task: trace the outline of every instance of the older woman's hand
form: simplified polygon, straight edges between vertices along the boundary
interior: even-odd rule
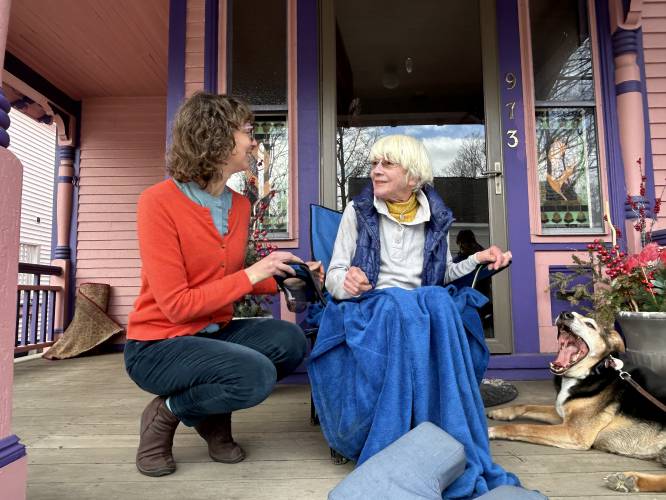
[[[475,255],[480,264],[489,264],[487,269],[494,270],[501,269],[509,264],[512,259],[512,255],[510,251],[503,252],[499,247],[494,245],[484,250],[477,252]]]
[[[359,267],[350,267],[345,276],[343,287],[346,292],[353,296],[357,296],[372,289],[372,287],[365,273]]]

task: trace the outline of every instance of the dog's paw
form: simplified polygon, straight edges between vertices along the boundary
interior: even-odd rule
[[[623,473],[619,472],[617,473],[613,473],[605,477],[604,479],[606,482],[606,486],[612,490],[627,493],[632,492],[639,492],[637,481],[635,477],[631,475],[626,475]]]
[[[516,417],[514,410],[510,407],[504,407],[487,412],[487,417],[494,420],[510,421],[515,419]]]
[[[495,439],[497,436],[496,431],[496,427],[488,427],[488,435],[489,439]]]

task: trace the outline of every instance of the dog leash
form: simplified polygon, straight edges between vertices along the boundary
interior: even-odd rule
[[[631,374],[623,370],[624,365],[623,361],[610,355],[609,355],[605,364],[618,372],[619,376],[622,380],[627,382],[643,396],[664,412],[666,412],[666,406],[643,388],[632,378]]]

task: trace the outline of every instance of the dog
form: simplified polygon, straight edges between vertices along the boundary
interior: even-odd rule
[[[559,350],[555,360],[550,363],[550,369],[555,376],[555,385],[558,393],[554,406],[538,405],[515,405],[490,411],[487,416],[492,419],[510,421],[520,417],[552,425],[512,424],[489,427],[489,439],[516,440],[568,449],[585,450],[592,448],[624,456],[657,461],[666,466],[666,414],[621,378],[616,368],[623,368],[608,356],[624,352],[624,343],[617,331],[600,328],[594,320],[574,312],[563,312],[557,320]],[[605,478],[607,486],[615,491],[634,492],[666,492],[666,474],[649,474],[638,472],[623,472],[609,475]],[[666,384],[652,370],[625,365],[623,369],[639,384],[662,403],[666,403]]]

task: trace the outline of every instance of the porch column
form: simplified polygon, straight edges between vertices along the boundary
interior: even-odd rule
[[[637,162],[643,162],[643,171],[645,171],[645,113],[643,102],[641,72],[637,62],[639,28],[641,20],[640,11],[630,10],[626,18],[621,0],[610,0],[611,27],[615,68],[615,87],[620,145],[627,193],[633,200],[645,203],[646,209],[650,209],[648,201],[640,190],[641,180],[641,171]],[[640,247],[640,234],[634,230],[635,215],[628,200],[625,204],[625,219],[624,229],[629,251],[634,251]],[[617,225],[621,221],[614,221]]]
[[[0,253],[4,258],[0,260],[0,491],[3,498],[24,499],[26,494],[27,474],[27,463],[25,447],[11,431],[13,372],[13,360],[15,340],[16,311],[19,247],[22,176],[22,167],[19,161],[7,148],[9,144],[9,136],[7,130],[10,124],[9,116],[10,104],[0,89],[0,215]],[[9,21],[11,0],[0,0],[0,68],[4,67],[4,58]]]
[[[60,267],[63,271],[59,277],[52,277],[52,285],[62,286],[62,291],[56,294],[54,326],[54,340],[64,332],[65,313],[68,309],[69,283],[71,260],[70,236],[73,198],[74,164],[75,146],[68,144],[58,146],[58,165],[56,211],[57,242],[54,254],[54,259],[51,265]]]

